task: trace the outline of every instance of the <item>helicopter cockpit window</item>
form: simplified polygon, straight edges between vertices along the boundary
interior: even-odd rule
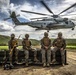
[[[42,21],[47,21],[44,19],[42,19]]]
[[[64,21],[67,25],[68,23],[68,18],[64,18]]]
[[[46,23],[43,24],[46,25]]]
[[[66,24],[68,24],[68,21],[65,21]]]

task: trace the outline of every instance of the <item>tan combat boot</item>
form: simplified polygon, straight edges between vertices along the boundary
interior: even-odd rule
[[[46,65],[46,63],[43,63],[43,67],[47,66]]]
[[[65,65],[63,62],[62,64],[63,68]]]
[[[54,58],[52,61],[52,64],[56,62],[56,60]]]
[[[28,63],[26,63],[25,66],[28,67]]]
[[[51,66],[49,65],[51,64],[47,63],[47,67]]]

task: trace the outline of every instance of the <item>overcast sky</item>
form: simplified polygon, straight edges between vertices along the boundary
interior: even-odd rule
[[[40,31],[35,31],[35,29],[31,27],[27,26],[21,26],[14,28],[12,27],[14,27],[14,23],[12,23],[11,19],[7,21],[3,21],[3,19],[8,17],[10,16],[8,10],[11,10],[11,12],[14,11],[17,13],[15,14],[20,14],[20,17],[17,18],[22,22],[26,21],[24,22],[26,22],[30,20],[30,18],[33,18],[42,17],[44,16],[30,14],[24,13],[19,10],[23,10],[34,11],[38,12],[50,14],[44,7],[40,2],[40,0],[0,0],[0,34],[5,35],[11,36],[10,35],[11,33],[15,33],[17,38],[20,34],[22,34],[21,38],[23,38],[26,33],[30,34],[30,38],[37,39],[41,39],[43,37],[43,33],[47,30],[42,31],[44,30]],[[52,11],[56,14],[57,14],[74,3],[76,3],[76,1],[74,0],[45,0],[45,1]],[[76,38],[76,27],[74,31],[70,30],[72,29],[67,29],[51,30],[49,33],[49,37],[51,38],[55,38],[57,37],[57,33],[60,32],[64,33],[63,34],[63,37],[66,38]],[[69,12],[74,13],[76,13],[76,5],[75,7],[69,10],[65,13],[62,14],[64,14],[71,13]],[[72,16],[72,18],[75,18],[76,16]]]

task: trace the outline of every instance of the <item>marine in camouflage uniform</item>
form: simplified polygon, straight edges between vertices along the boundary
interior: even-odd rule
[[[13,60],[12,62],[13,59],[13,55],[15,55],[15,59],[17,62],[17,56],[18,52],[16,51],[18,51],[17,46],[18,48],[18,42],[16,38],[15,40],[15,34],[11,34],[11,38],[9,42],[8,41],[9,51],[9,55],[10,65],[12,65]]]
[[[22,44],[25,55],[25,63],[27,67],[28,65],[29,54],[29,50],[31,50],[31,41],[29,39],[29,34],[26,34],[24,40],[23,38]]]
[[[52,50],[53,52],[53,61],[51,62],[55,62],[56,61],[55,56],[55,52],[58,50],[60,50],[61,54],[62,62],[63,67],[64,66],[65,60],[65,54],[66,42],[64,38],[62,37],[62,33],[60,31],[58,34],[58,38],[53,41],[53,45],[54,49]]]
[[[50,66],[50,62],[51,62],[51,48],[50,48],[51,47],[51,40],[49,39],[49,37],[48,37],[48,33],[46,32],[44,33],[44,37],[41,39],[41,52],[42,52],[42,62],[44,67],[47,65],[47,66]],[[46,53],[47,53],[47,60],[46,60]],[[47,62],[46,62],[47,61]]]

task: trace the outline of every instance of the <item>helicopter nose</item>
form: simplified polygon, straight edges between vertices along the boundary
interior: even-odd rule
[[[74,22],[70,21],[71,26],[74,27],[76,26]]]
[[[73,27],[75,27],[76,26],[75,23],[72,22]]]

